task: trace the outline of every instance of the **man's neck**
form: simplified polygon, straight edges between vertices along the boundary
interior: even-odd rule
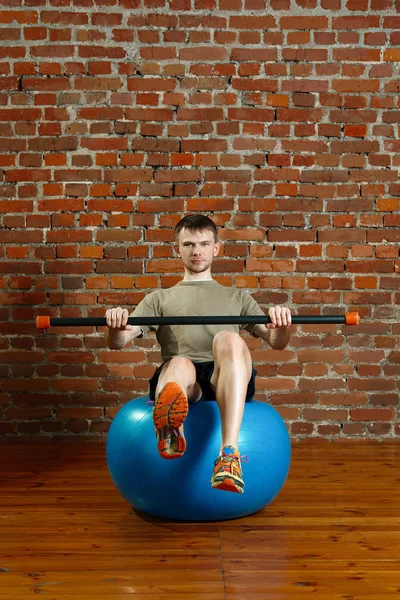
[[[208,281],[213,280],[213,278],[210,271],[207,271],[203,273],[193,273],[189,271],[185,270],[185,273],[183,281],[185,282],[200,281]]]

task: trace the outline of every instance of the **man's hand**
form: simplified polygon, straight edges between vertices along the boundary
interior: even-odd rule
[[[271,320],[271,323],[266,324],[267,329],[275,329],[279,327],[286,327],[291,325],[291,312],[289,308],[279,306],[275,306],[268,309],[268,314]]]
[[[271,322],[263,324],[256,325],[253,331],[253,335],[261,338],[267,342],[274,349],[282,349],[286,347],[289,342],[291,331],[289,327],[291,324],[291,311],[287,307],[275,306],[269,309],[268,312]]]
[[[117,329],[127,331],[133,331],[134,326],[127,324],[129,315],[128,309],[116,308],[108,309],[105,314],[107,326],[112,329]]]
[[[120,349],[132,341],[136,337],[143,335],[143,331],[142,328],[136,325],[128,325],[128,318],[129,316],[128,309],[116,308],[106,310],[106,321],[107,327],[105,330],[105,341],[109,348],[116,349]]]

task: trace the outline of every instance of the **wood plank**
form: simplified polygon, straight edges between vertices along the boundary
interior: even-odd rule
[[[121,594],[116,594],[111,590],[106,593],[94,594],[92,592],[86,593],[81,593],[78,589],[74,592],[63,593],[58,591],[49,595],[46,588],[40,588],[30,592],[24,592],[23,595],[18,597],[18,600],[37,600],[37,594],[45,594],[42,599],[55,600],[124,600],[130,598],[133,600],[226,600],[226,596],[224,592],[216,593],[217,594],[207,592],[195,593],[187,592],[175,593],[172,597],[170,592],[162,593],[153,592],[147,593],[142,593],[134,591]],[[17,600],[15,595],[11,592],[2,594],[0,590],[0,596],[1,600]],[[262,599],[265,600],[265,595]]]
[[[216,596],[223,594],[223,579],[220,571],[194,572],[190,569],[172,569],[167,564],[163,570],[153,569],[150,578],[148,570],[134,573],[125,573],[120,571],[104,570],[100,572],[70,572],[60,571],[31,573],[27,575],[20,573],[9,573],[3,574],[2,579],[4,583],[2,590],[13,590],[17,599],[26,592],[53,594],[61,595],[70,594],[72,589],[79,591],[79,595],[92,593],[108,595],[113,594],[173,594],[190,594],[200,596],[205,593]],[[0,589],[0,599],[4,595]]]
[[[270,570],[257,571],[249,570],[245,573],[225,572],[226,594],[245,594],[247,590],[251,589],[252,594],[260,594],[264,593],[271,594],[277,593],[286,594],[288,598],[302,590],[308,594],[318,594],[324,597],[335,592],[339,594],[345,590],[346,595],[350,596],[364,592],[368,589],[368,593],[378,595],[399,594],[399,573],[394,578],[391,572],[372,571],[368,572],[356,570],[342,572],[335,569],[309,571],[306,575],[302,572],[289,569],[278,574]]]
[[[130,598],[133,600],[226,600],[226,596],[224,592],[214,593],[203,592],[199,593],[186,592],[180,593],[174,593],[172,598],[170,592],[162,593],[153,592],[149,593],[142,593],[134,591],[127,591],[121,594],[116,594],[112,591],[107,591],[106,593],[94,594],[92,592],[86,593],[81,593],[78,589],[74,592],[69,592],[65,594],[57,590],[56,595],[55,593],[49,594],[46,588],[40,588],[30,592],[24,592],[23,596],[18,597],[18,600],[23,600],[28,599],[32,600],[37,599],[37,594],[47,594],[43,596],[44,599],[53,600],[81,600],[126,600]],[[16,600],[16,596],[11,592],[2,594],[0,590],[0,596],[1,600]]]

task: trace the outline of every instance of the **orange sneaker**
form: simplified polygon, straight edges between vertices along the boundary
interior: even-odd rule
[[[187,416],[189,407],[187,397],[183,390],[175,382],[169,382],[164,387],[156,399],[153,409],[153,419],[156,431],[156,435],[158,440],[158,449],[160,456],[166,459],[173,459],[181,457],[186,449],[183,424]]]
[[[232,446],[225,446],[222,450],[221,454],[215,461],[213,475],[211,481],[212,487],[221,490],[242,493],[244,492],[244,482],[242,476],[242,470],[241,465],[242,459],[237,449]]]

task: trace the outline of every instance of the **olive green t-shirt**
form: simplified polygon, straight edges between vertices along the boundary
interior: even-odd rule
[[[157,290],[146,295],[144,299],[140,302],[131,316],[139,317],[154,316],[213,316],[264,315],[262,309],[247,291],[221,285],[214,280],[203,281],[182,281],[170,288]],[[143,331],[154,330],[160,345],[163,362],[169,360],[175,356],[183,356],[194,362],[213,361],[212,342],[216,333],[222,330],[227,330],[239,333],[240,329],[247,329],[251,334],[256,324],[228,325],[206,325],[154,325],[142,327]]]

